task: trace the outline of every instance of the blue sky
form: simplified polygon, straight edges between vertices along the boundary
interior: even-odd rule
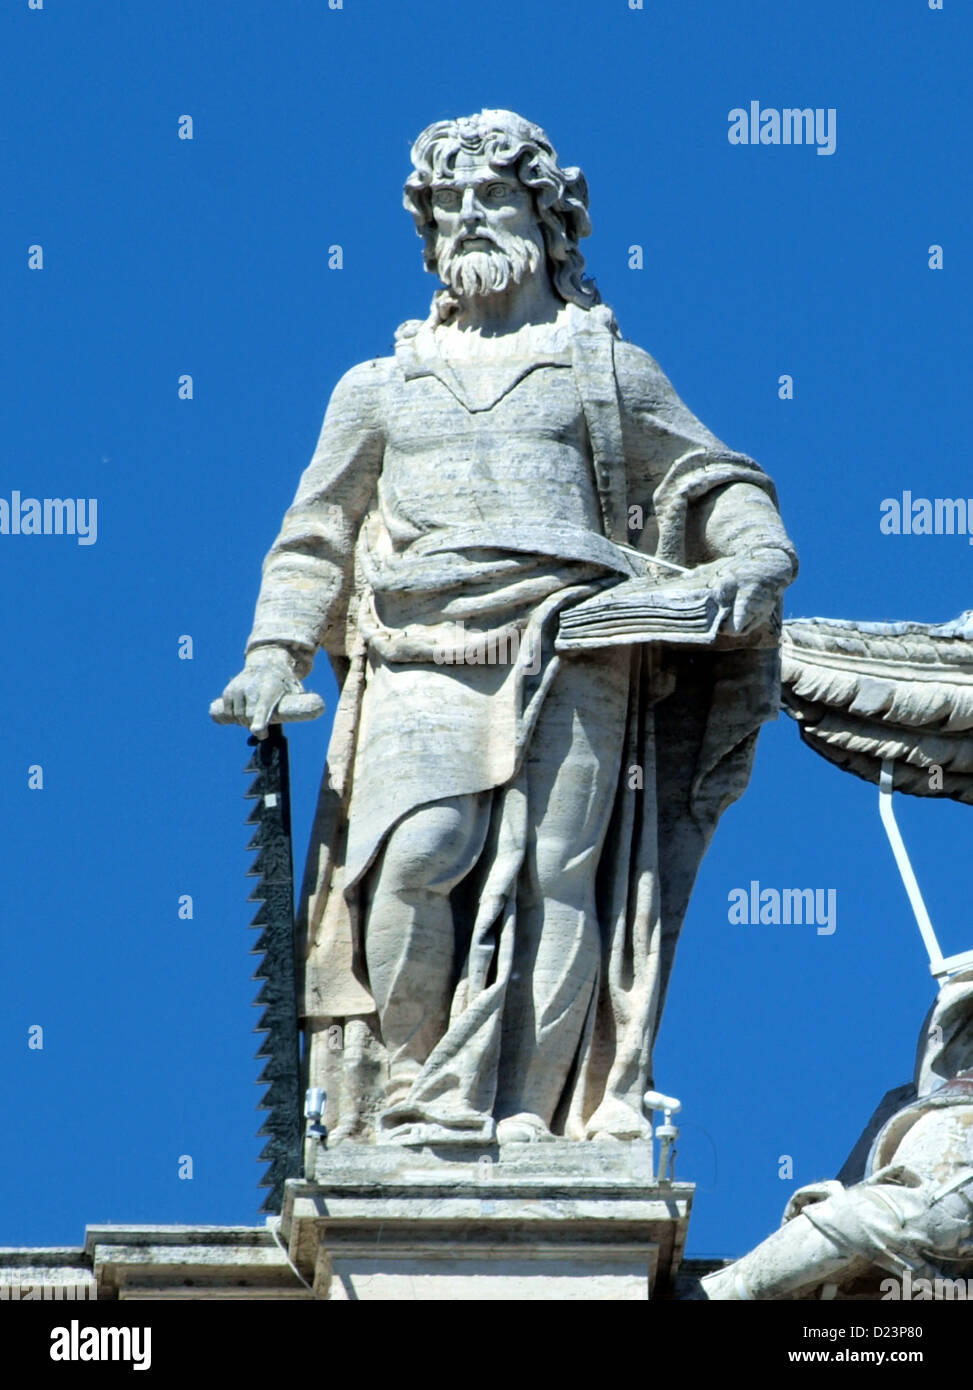
[[[972,495],[970,462],[969,13],[955,0],[933,13],[925,0],[750,0],[746,3],[500,0],[447,9],[432,0],[285,0],[172,0],[164,6],[11,0],[1,14],[0,271],[5,307],[0,495],[97,497],[98,540],[0,535],[3,619],[0,1043],[9,1116],[0,1153],[0,1244],[80,1244],[86,1222],[258,1222],[257,1126],[244,791],[245,734],[210,724],[206,707],[240,665],[262,559],[312,449],[331,387],[350,364],[388,351],[398,322],[424,314],[434,286],[400,197],[412,138],[432,119],[509,106],[545,126],[565,163],[580,164],[590,181],[594,234],[582,249],[625,334],[655,355],[687,403],[715,433],[771,472],[803,567],[786,600],[787,615],[942,621],[973,605],[973,553],[965,536],[882,536],[878,522],[884,497]],[[689,1253],[741,1253],[773,1228],[794,1185],[835,1174],[883,1092],[909,1078],[918,1028],[933,993],[920,942],[878,820],[876,791],[817,760],[785,717],[764,731],[749,793],[723,820],[687,916],[657,1055],[657,1085],[684,1100],[678,1175],[699,1182]],[[969,808],[909,801],[898,813],[946,949],[968,948]],[[727,893],[750,882],[837,890],[837,929],[730,926]],[[728,112],[750,103],[836,109],[837,151],[729,144]],[[297,858],[302,854],[330,719],[291,732]],[[323,657],[310,682],[333,707],[334,685]],[[794,400],[777,399],[780,374],[794,376]],[[178,895],[193,895],[193,920],[177,918]],[[182,373],[194,376],[194,400],[176,397]],[[26,268],[30,245],[43,245],[44,269]],[[44,1050],[27,1049],[28,1028],[44,1027]],[[181,115],[193,116],[194,140],[176,138]],[[928,269],[931,244],[944,246],[944,269]],[[343,246],[344,269],[327,269],[331,244]],[[181,635],[193,636],[194,660],[177,659]],[[28,766],[40,764],[44,790],[28,789]],[[644,270],[628,268],[631,245],[644,247]],[[780,1155],[793,1157],[793,1179],[778,1177]],[[177,1177],[184,1154],[193,1156],[193,1180]]]

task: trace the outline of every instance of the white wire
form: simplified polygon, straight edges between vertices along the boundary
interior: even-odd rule
[[[267,1225],[271,1232],[277,1245],[283,1254],[287,1263],[301,1284],[311,1292],[316,1299],[320,1297],[312,1285],[303,1276],[291,1258],[287,1249],[281,1241],[279,1231],[283,1218],[279,1215],[268,1218]]]

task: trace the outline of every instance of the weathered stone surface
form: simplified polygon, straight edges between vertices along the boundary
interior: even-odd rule
[[[894,790],[920,796],[945,797],[973,804],[973,610],[945,624],[857,622],[819,619],[792,620],[784,624],[782,639],[783,706],[798,723],[805,743],[837,766],[871,782],[879,782],[883,761],[894,762]]]
[[[458,1159],[458,1149],[414,1151],[394,1145],[348,1146],[320,1153],[314,1181],[288,1183],[281,1222],[293,1260],[321,1297],[337,1300],[644,1300],[669,1290],[682,1257],[694,1188],[689,1184],[655,1182],[649,1145],[579,1145],[562,1141],[471,1147],[465,1159]]]
[[[442,280],[428,318],[400,326],[395,353],[353,366],[333,391],[315,453],[266,561],[244,671],[225,689],[221,711],[263,735],[279,701],[297,696],[320,647],[328,652],[342,686],[299,907],[305,944],[303,1006],[310,1047],[308,1085],[328,1089],[331,1142],[426,1144],[644,1138],[643,1092],[652,1084],[651,1051],[691,883],[721,812],[745,790],[759,726],[776,712],[779,689],[779,598],[797,567],[769,479],[753,460],[728,448],[689,411],[651,356],[625,340],[585,271],[578,243],[590,231],[587,185],[580,169],[563,167],[543,130],[509,111],[433,124],[416,140],[404,198],[422,240],[425,266]],[[559,635],[561,614],[588,599],[583,620]],[[611,592],[626,583],[623,614]]]
[[[176,1226],[88,1226],[83,1250],[0,1250],[0,1296],[14,1299],[35,1298],[95,1298],[99,1301],[161,1299],[192,1301],[253,1299],[306,1300],[315,1298],[288,1263],[287,1256],[269,1226],[259,1227]]]
[[[69,1247],[33,1248],[0,1248],[0,1301],[34,1301],[38,1299],[97,1299],[97,1285],[93,1271],[83,1249]]]

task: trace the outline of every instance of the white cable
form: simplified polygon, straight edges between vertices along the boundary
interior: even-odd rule
[[[291,1258],[287,1249],[280,1238],[279,1229],[283,1218],[279,1215],[268,1218],[267,1225],[271,1232],[276,1243],[283,1254],[287,1263],[301,1284],[311,1292],[316,1299],[320,1297],[312,1285],[303,1276]]]
[[[880,783],[880,816],[887,835],[929,958],[931,974],[936,975],[943,973],[944,966],[943,955],[921,893],[903,840],[896,821],[892,804],[894,777],[894,760],[884,759],[881,766]]]

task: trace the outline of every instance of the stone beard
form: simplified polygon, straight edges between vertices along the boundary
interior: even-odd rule
[[[467,299],[505,292],[512,285],[520,284],[528,274],[535,274],[542,262],[544,253],[542,241],[509,234],[501,228],[491,234],[497,246],[494,250],[462,250],[463,235],[444,242],[437,256],[437,270],[442,280],[458,295]]]
[[[405,200],[424,242],[425,265],[444,281],[428,319],[400,326],[395,354],[354,366],[334,389],[316,450],[266,562],[245,669],[224,696],[239,716],[307,674],[319,646],[329,652],[341,690],[299,903],[308,1084],[328,1089],[331,1142],[487,1144],[547,1139],[633,1139],[648,1132],[641,1104],[680,926],[697,869],[721,813],[746,788],[759,726],[777,713],[779,596],[797,568],[769,479],[752,459],[728,449],[686,408],[651,356],[624,340],[584,272],[577,241],[590,231],[582,172],[561,166],[543,130],[507,111],[434,124],[417,139]],[[711,649],[630,643],[572,652],[556,649],[561,611],[626,579],[659,586],[650,556],[695,570],[690,588],[719,591],[732,617]],[[513,654],[507,663],[466,664],[454,644],[457,630]]]

